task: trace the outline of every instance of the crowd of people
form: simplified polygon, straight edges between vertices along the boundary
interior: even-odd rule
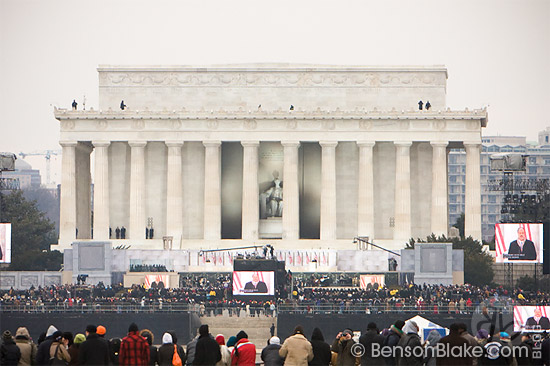
[[[154,264],[150,265],[146,264],[132,264],[131,263],[129,272],[169,272],[165,265],[159,264]]]
[[[505,332],[488,331],[482,328],[472,335],[464,323],[452,323],[448,336],[436,329],[432,330],[423,342],[418,324],[412,320],[397,320],[386,329],[380,330],[376,324],[371,322],[357,340],[352,329],[347,328],[335,335],[328,336],[326,340],[320,328],[314,328],[308,340],[302,325],[297,325],[292,334],[283,341],[273,332],[265,347],[252,343],[244,329],[226,339],[223,334],[211,335],[208,324],[201,325],[195,338],[185,345],[179,344],[175,331],[166,331],[159,342],[155,342],[154,334],[148,329],[140,330],[135,323],[130,324],[127,335],[123,339],[106,337],[107,330],[105,326],[88,325],[83,333],[62,332],[52,325],[41,336],[35,344],[24,327],[18,328],[14,338],[9,330],[3,331],[0,349],[0,365],[126,365],[130,366],[165,365],[253,366],[257,364],[257,354],[265,366],[317,365],[321,366],[412,365],[550,365],[550,338],[535,338],[528,333],[510,335]]]
[[[249,316],[271,309],[273,304],[285,311],[309,312],[324,311],[345,313],[354,312],[380,312],[401,310],[426,312],[469,313],[476,309],[488,307],[507,309],[514,305],[550,305],[550,294],[539,292],[525,292],[520,289],[508,290],[502,287],[478,287],[469,285],[431,286],[406,285],[390,288],[383,286],[365,289],[342,287],[327,288],[294,286],[287,291],[283,289],[276,292],[275,298],[268,298],[264,301],[233,297],[230,278],[221,276],[213,282],[187,278],[182,279],[182,286],[178,288],[165,288],[162,284],[146,288],[137,284],[127,289],[121,285],[105,286],[101,284],[81,286],[75,285],[57,285],[19,290],[12,289],[0,291],[0,307],[12,306],[23,311],[32,308],[46,309],[50,307],[63,308],[80,307],[97,308],[130,305],[147,309],[154,308],[160,310],[191,305],[191,310],[197,310],[204,314],[219,315],[226,308],[230,315],[239,315],[241,310],[246,310]]]

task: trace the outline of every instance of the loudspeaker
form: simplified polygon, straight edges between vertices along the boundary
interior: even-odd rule
[[[285,261],[278,261],[277,264],[276,276],[276,280],[277,286],[281,286],[285,284],[286,280],[286,270]]]

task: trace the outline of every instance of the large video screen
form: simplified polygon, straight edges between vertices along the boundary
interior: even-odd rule
[[[550,321],[548,317],[550,313],[550,306],[514,306],[514,332],[533,332],[550,331]]]
[[[383,275],[360,275],[360,288],[363,289],[377,289],[384,286],[385,284],[385,276]]]
[[[241,295],[248,296],[252,295],[256,296],[260,295],[273,296],[275,295],[275,277],[273,271],[233,271],[233,295]]]
[[[495,231],[496,263],[543,263],[543,224],[529,224],[525,223],[515,224],[495,224]]]
[[[11,223],[0,223],[0,263],[11,263]]]

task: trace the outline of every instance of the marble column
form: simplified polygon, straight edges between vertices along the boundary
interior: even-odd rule
[[[396,163],[395,186],[395,217],[394,240],[408,242],[411,236],[411,202],[410,171],[410,148],[413,142],[395,142],[396,150]]]
[[[62,247],[70,249],[70,245],[76,238],[76,179],[75,158],[76,160],[75,150],[77,145],[77,141],[63,141],[59,143],[62,147],[62,176],[60,198],[60,227],[59,242]]]
[[[321,141],[320,144],[322,148],[322,173],[321,192],[320,225],[320,240],[335,240],[337,227],[336,222],[336,147],[338,143],[337,141]]]
[[[243,148],[243,179],[242,212],[242,240],[257,240],[259,227],[259,197],[258,174],[258,166],[259,160],[258,155],[259,141],[241,141]]]
[[[92,144],[81,142],[77,144],[75,152],[76,166],[75,165],[76,183],[76,226],[78,230],[77,239],[92,239],[91,232],[92,223],[91,218],[91,187],[92,181],[91,176],[90,155],[93,150]]]
[[[125,239],[145,239],[146,220],[145,213],[145,147],[147,143],[143,141],[130,141],[129,145],[131,149],[130,190],[130,222],[129,235]]]
[[[443,235],[448,236],[448,193],[447,186],[448,182],[447,173],[447,149],[448,142],[431,142],[432,148],[432,187],[431,210],[431,232],[437,236]]]
[[[476,142],[474,143],[469,143],[465,142],[464,144],[466,152],[466,161],[465,214],[465,237],[472,236],[472,238],[480,241],[482,240],[481,225],[481,194],[480,171],[480,150],[481,144]]]
[[[183,210],[182,155],[182,147],[184,143],[181,141],[165,141],[168,150],[167,163],[167,185],[166,228],[166,236],[173,236],[173,243],[179,243],[182,235],[183,217]]]
[[[205,147],[205,169],[204,212],[204,240],[221,240],[221,152],[220,147],[222,141],[204,141],[203,144]]]
[[[356,143],[359,147],[359,155],[358,200],[358,221],[357,236],[368,236],[371,240],[374,236],[374,175],[373,154],[374,142],[365,142],[361,141]]]
[[[93,227],[93,236],[94,240],[109,240],[110,211],[109,202],[109,149],[110,141],[94,141],[92,142],[95,152],[94,190],[94,204]]]
[[[299,155],[298,152],[300,143],[296,141],[283,141],[282,144],[284,152],[283,191],[284,198],[283,203],[282,225],[283,227],[282,238],[285,240],[299,240],[299,197],[298,174]]]

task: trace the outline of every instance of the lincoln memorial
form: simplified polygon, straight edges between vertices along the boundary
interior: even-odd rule
[[[480,165],[481,132],[489,120],[485,109],[450,110],[446,105],[447,69],[443,66],[381,67],[284,64],[244,64],[215,66],[99,66],[99,108],[83,110],[55,109],[55,118],[60,121],[60,142],[62,149],[61,217],[59,242],[53,249],[70,249],[73,242],[99,241],[111,242],[112,246],[128,245],[141,252],[170,249],[185,252],[270,244],[278,251],[316,250],[320,253],[355,249],[353,237],[364,236],[376,244],[392,250],[402,249],[409,238],[449,233],[447,159],[449,149],[465,149],[467,159],[465,177],[465,234],[481,240]]]

